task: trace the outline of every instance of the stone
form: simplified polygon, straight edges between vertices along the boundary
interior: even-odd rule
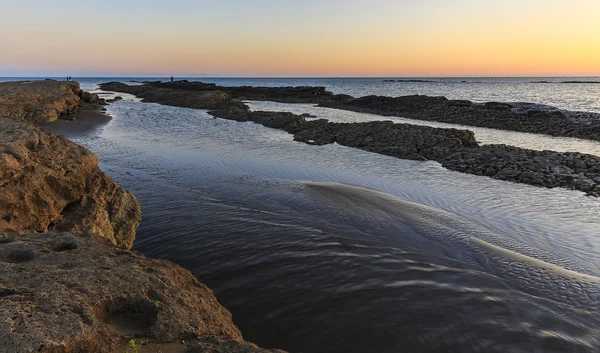
[[[510,104],[497,102],[488,102],[484,104],[484,105],[486,109],[494,110],[507,111],[511,109],[512,107]]]
[[[72,114],[77,111],[80,100],[79,95],[81,91],[78,83],[73,81],[67,82],[62,82],[51,80],[44,80],[40,81],[31,81],[9,82],[0,83],[0,117],[7,117],[16,120],[26,121],[38,124],[42,124],[55,121],[61,116]]]
[[[218,109],[227,105],[231,100],[227,94],[221,91],[215,90],[206,90],[202,89],[185,91],[180,89],[166,88],[160,83],[131,86],[117,82],[99,84],[102,90],[120,92],[133,94],[140,98],[145,102],[150,102],[168,105],[200,109]],[[165,83],[168,88],[173,84]]]
[[[21,233],[26,232],[64,231],[94,234],[106,237],[112,243],[125,248],[131,247],[135,237],[135,232],[140,220],[140,205],[134,196],[125,190],[99,169],[97,157],[86,149],[72,142],[65,137],[24,122],[0,118],[0,199],[0,218],[9,224],[10,228]],[[0,236],[4,232],[0,228]]]
[[[94,103],[92,104],[98,103],[99,99],[99,97],[97,94],[93,94],[88,92],[82,92],[81,99],[85,102],[90,103]]]
[[[230,313],[218,303],[211,290],[199,281],[188,271],[168,261],[149,259],[137,253],[116,247],[103,238],[96,236],[75,235],[67,233],[38,233],[0,239],[0,351],[14,353],[39,352],[122,353],[127,341],[135,338],[148,342],[166,343],[215,336],[230,347],[251,347],[257,352],[267,352],[243,341],[239,329],[233,324]],[[225,346],[213,340],[212,346]],[[233,349],[219,352],[243,352]]]
[[[515,103],[515,110],[511,104],[494,102],[475,104],[471,102],[419,95],[397,97],[367,96],[358,98],[336,95],[317,89],[318,95],[312,96],[307,88],[222,87],[198,82],[175,82],[171,93],[166,93],[165,84],[155,83],[138,86],[130,86],[120,83],[102,84],[101,88],[145,97],[154,96],[159,90],[167,105],[195,107],[186,100],[181,100],[177,97],[187,91],[190,96],[218,88],[228,96],[217,109],[208,112],[215,117],[239,121],[253,121],[268,127],[281,129],[293,134],[296,141],[316,145],[335,143],[405,159],[437,161],[450,170],[485,176],[508,181],[551,188],[558,187],[581,190],[592,196],[599,196],[595,190],[596,178],[600,178],[600,157],[578,153],[562,153],[550,151],[537,151],[503,145],[489,145],[479,146],[473,133],[469,130],[445,129],[381,121],[365,123],[333,123],[323,119],[306,120],[306,116],[282,112],[253,112],[242,102],[236,99],[242,94],[253,99],[289,102],[310,102],[329,107],[376,114],[488,127],[537,133],[544,132],[556,136],[584,136],[594,139],[600,139],[600,115],[580,116],[575,120],[569,115],[552,111],[542,119],[535,116],[527,117],[523,112],[537,105],[525,103]],[[575,179],[573,173],[581,175]]]
[[[448,102],[449,106],[460,107],[469,107],[473,105],[473,104],[471,101],[467,100],[449,100]]]

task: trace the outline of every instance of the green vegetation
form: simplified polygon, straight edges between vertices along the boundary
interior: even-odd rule
[[[128,344],[127,348],[125,349],[123,353],[139,353],[141,349],[142,343],[136,344],[136,340],[134,339],[133,339],[129,341]]]

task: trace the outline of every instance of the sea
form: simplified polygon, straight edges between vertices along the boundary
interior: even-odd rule
[[[117,94],[125,98],[106,107],[113,120],[90,134],[69,136],[98,155],[101,169],[138,197],[142,205],[142,219],[133,248],[149,257],[168,259],[189,270],[213,290],[218,300],[229,310],[245,338],[265,348],[279,348],[294,353],[439,352],[600,352],[600,200],[578,191],[542,188],[445,170],[439,163],[404,160],[338,145],[315,146],[294,142],[291,134],[253,123],[216,119],[202,110],[143,103],[131,95]],[[534,78],[186,78],[230,86],[324,86],[335,94],[395,96],[421,94],[476,101],[527,102],[600,113],[600,77]],[[469,127],[481,144],[502,143],[533,149],[582,152],[600,156],[600,142]],[[305,113],[340,122],[385,120],[442,127],[466,127],[344,111],[312,105],[249,101],[251,109]],[[98,82],[161,80],[168,78],[120,78],[74,78],[87,90],[98,92]]]

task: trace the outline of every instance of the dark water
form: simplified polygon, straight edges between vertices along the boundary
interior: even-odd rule
[[[186,267],[213,289],[218,299],[231,311],[245,338],[264,347],[275,347],[298,352],[598,352],[600,345],[600,202],[581,193],[560,189],[550,190],[447,171],[437,164],[402,160],[335,145],[311,146],[294,142],[289,134],[254,124],[214,119],[202,111],[140,103],[128,98],[108,107],[115,119],[98,134],[74,139],[100,156],[101,168],[138,197],[143,207],[143,219],[134,248],[148,256],[168,259]],[[557,138],[557,145],[571,142]]]

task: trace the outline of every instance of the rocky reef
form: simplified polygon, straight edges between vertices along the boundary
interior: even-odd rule
[[[592,196],[600,196],[600,157],[579,153],[564,153],[549,151],[538,151],[503,145],[478,145],[473,132],[468,130],[436,128],[406,124],[396,124],[390,121],[359,123],[336,123],[321,119],[307,119],[307,115],[300,115],[284,112],[272,112],[252,111],[238,99],[230,98],[230,93],[237,97],[243,94],[245,98],[293,102],[326,101],[330,103],[336,100],[340,102],[364,101],[371,102],[365,106],[377,106],[379,111],[392,109],[398,104],[415,112],[425,111],[432,106],[450,106],[460,108],[484,109],[501,115],[511,111],[511,105],[503,103],[488,103],[478,108],[468,101],[450,101],[443,97],[414,96],[394,98],[384,97],[355,99],[351,97],[331,94],[323,88],[291,87],[278,88],[224,87],[198,82],[179,81],[172,83],[149,83],[139,86],[130,86],[120,83],[107,83],[100,86],[105,90],[130,93],[143,92],[143,96],[152,96],[151,92],[159,89],[161,98],[168,105],[213,109],[208,112],[216,117],[238,121],[252,121],[268,127],[280,129],[293,134],[296,141],[319,145],[334,143],[400,158],[425,161],[432,160],[451,170],[508,181],[550,188],[560,187],[582,191]],[[202,102],[207,92],[223,98],[216,109]],[[586,129],[586,133],[593,133],[595,128]],[[179,97],[187,95],[183,104]],[[387,104],[394,101],[391,109]],[[560,115],[546,112],[541,114]]]
[[[174,106],[201,109],[216,109],[230,105],[232,101],[229,96],[221,91],[217,90],[190,91],[184,90],[174,90],[169,88],[155,87],[147,84],[130,86],[119,82],[102,83],[100,86],[103,90],[133,94],[144,102],[148,102]]]
[[[287,103],[311,103],[326,107],[387,116],[395,116],[428,121],[432,121],[531,133],[596,140],[600,140],[600,114],[594,113],[560,110],[553,107],[527,103],[504,103],[498,102],[476,103],[466,100],[451,100],[444,97],[434,97],[418,95],[397,97],[369,96],[357,98],[343,94],[334,94],[319,86],[311,87],[253,87],[249,86],[231,87],[199,82],[183,81],[171,82],[150,82],[145,84],[146,89],[151,87],[155,89],[169,89],[185,92],[222,91],[234,99],[247,100],[263,100]],[[138,86],[129,86],[123,91],[135,94],[135,90],[145,89]],[[106,84],[101,87],[106,90],[119,91],[119,88]]]
[[[419,120],[432,121],[497,129],[548,135],[558,137],[573,137],[594,140],[600,140],[600,114],[583,112],[563,111],[553,107],[527,103],[506,103],[498,102],[476,103],[466,100],[450,100],[444,97],[415,96],[394,97],[370,96],[345,100],[331,100],[319,102],[321,106],[387,116],[396,116]]]
[[[0,84],[0,215],[0,352],[23,353],[122,353],[131,338],[143,344],[141,352],[195,352],[252,353],[283,352],[275,350],[265,350],[243,340],[239,329],[233,324],[230,313],[218,303],[212,292],[188,271],[167,261],[147,259],[140,254],[130,251],[140,219],[140,205],[134,196],[125,190],[99,169],[97,157],[89,151],[64,137],[37,126],[77,111],[82,100],[91,104],[104,102],[96,95],[81,91],[77,82],[40,81]]]

